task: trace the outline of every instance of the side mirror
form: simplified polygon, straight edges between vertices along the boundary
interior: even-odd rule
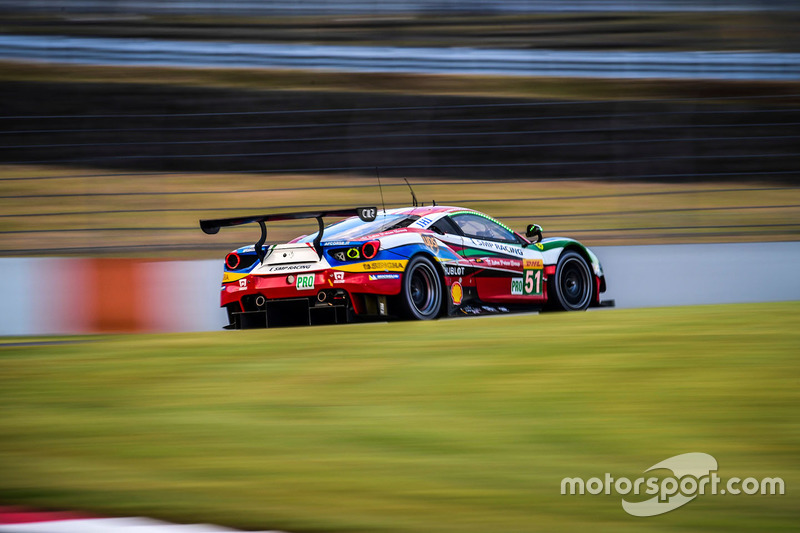
[[[536,236],[536,240],[532,242],[537,243],[542,240],[542,229],[539,225],[535,224],[528,224],[525,236],[530,239]]]

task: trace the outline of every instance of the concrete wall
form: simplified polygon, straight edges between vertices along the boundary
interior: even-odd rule
[[[4,297],[0,303],[0,335],[27,335],[114,332],[156,332],[217,330],[227,322],[225,312],[219,308],[219,290],[222,273],[222,260],[194,261],[150,261],[125,259],[7,258],[0,260],[0,277],[5,283]]]
[[[6,285],[0,305],[0,335],[37,335],[115,332],[167,332],[219,330],[227,322],[225,312],[219,308],[219,290],[222,273],[222,260],[187,261],[155,261],[120,259],[0,258],[0,277]],[[757,243],[598,247],[594,249],[602,261],[609,287],[604,297],[615,299],[619,308],[800,300],[800,242],[783,243]]]
[[[644,246],[618,246],[593,248],[600,259],[608,279],[608,289],[604,297],[616,299],[617,307],[627,308],[800,300],[800,242],[770,243],[696,244]]]

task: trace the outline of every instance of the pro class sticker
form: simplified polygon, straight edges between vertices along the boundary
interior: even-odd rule
[[[299,274],[296,279],[296,290],[313,290],[315,281],[315,274]]]
[[[523,295],[523,278],[511,278],[511,295]]]

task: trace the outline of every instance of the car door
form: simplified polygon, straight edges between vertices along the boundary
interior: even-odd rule
[[[475,284],[480,300],[491,303],[531,303],[544,300],[543,254],[534,246],[530,247],[511,230],[490,217],[472,212],[450,214],[449,219],[463,232],[463,256],[471,262],[475,271]]]
[[[438,254],[452,305],[458,306],[465,302],[475,299],[477,294],[476,290],[473,264],[464,254],[463,236],[461,231],[447,216],[443,216],[428,228],[432,233],[428,235],[423,235],[423,239],[429,247]],[[456,255],[447,259],[447,254],[440,254],[438,241]]]

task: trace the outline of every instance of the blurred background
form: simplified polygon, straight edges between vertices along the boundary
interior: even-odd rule
[[[164,273],[146,275],[155,294],[177,287],[174,271],[191,293],[210,283],[225,252],[255,239],[253,227],[236,228],[211,238],[198,230],[197,220],[236,214],[380,203],[377,174],[382,178],[386,206],[408,205],[407,177],[422,201],[466,206],[488,212],[520,230],[534,220],[549,234],[576,237],[591,246],[678,243],[794,241],[800,236],[799,150],[800,98],[800,14],[794,1],[535,1],[281,2],[246,0],[228,3],[187,1],[0,1],[0,257],[5,278],[37,279],[49,272],[73,272],[57,286],[78,287],[99,275],[136,281],[138,273],[120,274],[138,261],[217,259],[218,263],[160,265]],[[269,242],[280,242],[314,229],[305,222],[271,226]],[[28,315],[42,315],[19,288],[21,303],[7,306],[9,319],[29,324]],[[62,263],[34,261],[36,257],[92,258]],[[118,298],[153,301],[142,289]],[[193,327],[207,329],[218,317],[211,314]],[[196,307],[214,307],[210,291]],[[70,326],[44,329],[69,332]]]
[[[588,0],[408,1],[0,0],[0,411],[0,503],[112,516],[143,516],[261,530],[394,532],[795,530],[800,519],[796,495],[800,443],[797,302],[755,303],[800,298],[800,4],[794,0]],[[217,306],[224,254],[258,238],[254,227],[232,228],[210,237],[200,231],[197,219],[357,205],[403,206],[411,203],[406,178],[422,202],[465,206],[489,213],[518,230],[537,222],[548,236],[571,236],[592,247],[602,261],[618,310],[262,331],[218,332],[227,319]],[[561,497],[558,484],[565,476],[640,476],[647,466],[688,451],[710,453],[719,461],[721,478],[781,476],[788,490],[781,496],[701,497],[683,509],[657,518],[635,519],[622,512],[619,495]],[[315,229],[314,221],[271,224],[267,242],[280,242]],[[747,305],[666,307],[735,302]]]

